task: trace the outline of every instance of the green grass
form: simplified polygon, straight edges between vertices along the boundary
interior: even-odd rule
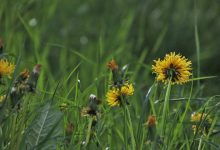
[[[0,36],[4,42],[4,56],[16,64],[16,69],[11,79],[3,77],[4,84],[0,84],[0,95],[9,93],[3,106],[0,102],[0,149],[14,150],[27,149],[57,149],[61,150],[76,149],[103,149],[107,147],[114,149],[197,149],[203,150],[210,149],[220,149],[219,130],[219,77],[220,73],[218,63],[220,38],[218,34],[220,21],[216,19],[220,14],[218,1],[193,1],[189,0],[183,1],[124,1],[120,0],[106,1],[60,1],[26,0],[12,1],[2,0],[0,6]],[[154,60],[162,57],[170,51],[176,51],[193,61],[193,77],[187,84],[167,86],[156,81],[151,69]],[[106,104],[106,96],[112,76],[106,65],[113,57],[120,67],[127,65],[126,75],[134,85],[135,89],[134,95],[129,98],[130,106],[111,108]],[[27,93],[21,100],[21,110],[11,108],[10,92],[13,85],[20,72],[25,68],[32,70],[35,64],[42,64],[40,75],[35,93]],[[193,134],[190,117],[193,112],[201,112],[209,114],[213,120],[208,135]],[[100,117],[94,127],[91,117],[81,117],[82,108],[88,106],[89,94],[94,94],[101,100],[100,111]],[[151,129],[145,125],[150,114],[156,116],[157,124],[155,128]],[[69,123],[73,123],[73,132],[69,134],[66,130]],[[37,22],[36,26],[31,26],[29,22],[35,18]],[[67,104],[65,111],[60,111],[60,104]],[[201,127],[204,122],[200,121]]]

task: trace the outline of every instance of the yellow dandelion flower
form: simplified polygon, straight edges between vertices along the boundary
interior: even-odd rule
[[[114,59],[112,59],[109,63],[108,61],[107,67],[111,70],[117,70],[118,68],[118,66]]]
[[[120,106],[122,102],[121,103],[121,98],[126,96],[130,96],[133,95],[134,91],[134,88],[132,84],[126,83],[119,88],[114,87],[108,91],[106,95],[107,99],[107,103],[111,106],[113,107],[116,106]]]
[[[204,122],[211,124],[212,120],[210,116],[204,113],[203,114],[201,113],[196,113],[194,112],[191,116],[191,122],[197,123],[202,121],[206,121]]]
[[[125,84],[121,87],[121,91],[120,91],[122,95],[130,96],[133,95],[134,91],[134,88],[132,84],[127,83]]]
[[[120,90],[117,88],[113,88],[109,90],[106,95],[107,99],[107,103],[111,106],[113,107],[116,106],[120,106],[121,101],[121,97]]]
[[[155,74],[156,72],[157,78],[156,76],[157,81],[161,81],[165,83],[167,83],[171,80],[172,85],[173,83],[180,84],[187,82],[189,80],[189,76],[193,74],[191,74],[192,67],[191,69],[192,62],[187,59],[179,54],[175,54],[175,52],[171,52],[170,54],[167,54],[163,60],[157,59],[159,60],[154,60],[155,64],[156,65],[152,65],[152,69]]]
[[[5,59],[1,59],[0,62],[0,76],[6,75],[10,77],[10,76],[13,72],[15,67],[15,65],[9,62]]]
[[[210,123],[211,125],[212,120],[210,116],[204,113],[203,114],[201,113],[193,113],[191,116],[191,122],[193,123],[192,128],[192,129],[195,135],[197,129],[198,134],[199,132],[200,134],[203,130],[205,134],[206,133],[207,133],[209,129]],[[199,123],[202,122],[203,122],[203,123],[200,127],[198,123]]]

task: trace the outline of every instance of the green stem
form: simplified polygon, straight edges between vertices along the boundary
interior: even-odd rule
[[[166,122],[166,117],[168,112],[167,112],[169,108],[169,102],[171,87],[171,79],[168,84],[167,90],[166,91],[164,104],[162,118],[162,127],[161,136],[163,136],[165,132]]]
[[[194,0],[194,18],[195,16],[194,20],[195,18],[194,29],[195,39],[196,47],[197,61],[197,77],[200,77],[200,44],[199,37],[197,21],[197,4],[196,0]],[[197,80],[197,86],[200,87],[200,80]]]
[[[91,130],[93,119],[94,118],[90,118],[89,120],[88,129],[87,133],[85,146],[87,146],[90,140]]]
[[[125,106],[126,112],[127,112],[128,122],[128,127],[131,137],[132,149],[135,150],[136,148],[136,144],[134,135],[132,123],[130,114],[129,110],[127,106]]]
[[[202,141],[203,135],[200,139],[199,143],[198,150],[201,150],[202,146]]]
[[[127,140],[128,139],[127,136],[127,126],[126,128],[127,120],[126,122],[127,118],[126,115],[127,117],[126,108],[126,104],[123,104],[124,108],[123,106],[124,110],[124,141],[125,149],[127,150],[128,149],[128,145]]]

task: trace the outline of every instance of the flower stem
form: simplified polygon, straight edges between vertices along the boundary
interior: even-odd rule
[[[201,150],[202,146],[202,140],[203,136],[201,136],[199,143],[198,150]]]
[[[128,149],[128,145],[127,140],[128,139],[127,136],[127,125],[126,127],[127,123],[127,118],[126,107],[125,106],[127,105],[123,104],[124,112],[124,141],[125,149]]]
[[[169,111],[168,112],[169,108],[169,101],[171,89],[171,79],[168,84],[167,90],[166,91],[164,104],[162,118],[162,127],[161,136],[164,136],[166,127],[166,121],[167,119],[166,118]]]
[[[128,121],[128,127],[130,134],[131,138],[132,148],[134,150],[136,149],[136,144],[134,135],[132,123],[130,113],[128,108],[126,104],[125,108],[127,113]]]
[[[200,67],[201,69],[200,64],[200,45],[199,34],[198,30],[197,15],[197,2],[198,1],[194,0],[194,31],[195,41],[196,47],[197,63],[197,77],[200,77]],[[197,85],[199,89],[200,87],[200,80],[197,80]]]
[[[93,118],[89,118],[88,130],[87,133],[85,146],[87,146],[89,142],[91,133],[91,129],[93,120]]]

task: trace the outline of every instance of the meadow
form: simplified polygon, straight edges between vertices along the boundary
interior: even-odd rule
[[[158,150],[162,149],[173,150],[220,150],[220,130],[219,111],[220,105],[219,52],[220,0],[186,0],[182,1],[142,0],[114,0],[110,1],[96,0],[79,1],[57,0],[0,0],[0,150],[72,150],[76,149],[101,150],[138,150],[147,149]]]

